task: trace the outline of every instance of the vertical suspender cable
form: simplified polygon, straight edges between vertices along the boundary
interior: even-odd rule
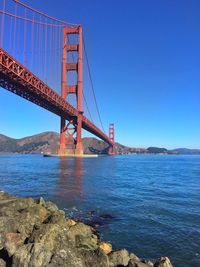
[[[56,66],[57,68],[56,63],[56,52],[57,48],[56,45],[56,41],[55,41],[57,37],[56,34],[57,34],[56,30],[57,32],[57,28],[55,28],[54,36],[53,41],[54,39],[54,49],[53,54],[54,52],[53,56],[54,60],[54,65],[53,63],[54,67],[54,76],[53,74],[54,80],[54,89],[55,91],[57,86],[56,75]]]
[[[33,45],[34,33],[34,25],[35,27],[34,22],[35,15],[33,12],[33,20],[31,26],[31,41],[30,54],[30,58],[31,56],[30,61],[30,67],[32,71],[33,63],[33,54],[34,54],[33,50],[34,44]]]
[[[53,84],[51,81],[52,81],[52,67],[53,63],[52,56],[52,29],[53,29],[51,25],[50,28],[50,38],[49,53],[49,64],[51,67],[49,70],[49,74],[51,78],[50,81],[51,82],[50,84],[51,88]]]
[[[38,37],[38,49],[37,54],[38,60],[37,58],[38,62],[38,70],[39,78],[42,78],[42,73],[41,69],[42,61],[42,57],[41,48],[42,50],[41,43],[41,36],[42,26],[43,25],[39,24]],[[40,20],[39,18],[40,23],[42,21],[41,16],[40,14]]]
[[[62,32],[60,28],[58,29],[59,33],[58,50],[58,73],[60,72],[61,68],[62,61],[61,60],[61,48],[62,50],[61,44]],[[58,84],[59,85],[62,85],[61,84],[60,77],[62,77],[58,75],[58,82],[59,80]],[[58,93],[61,93],[61,88],[59,88],[59,86],[58,87]]]
[[[9,41],[10,45],[9,50],[10,48],[10,52],[12,55],[12,48],[13,44],[12,40],[13,30],[13,17],[10,17],[10,34]]]
[[[38,35],[39,31],[39,24],[36,24],[36,29],[35,38],[35,42],[34,46],[33,51],[34,56],[33,67],[35,70],[35,74],[38,74],[38,60],[37,49],[39,45],[39,33]],[[37,66],[36,64],[37,61]]]
[[[23,64],[26,65],[26,34],[27,28],[26,19],[24,22],[24,43],[23,58]],[[25,19],[26,17],[27,11],[25,8]]]
[[[59,51],[60,53],[59,48],[59,40],[60,42],[59,37],[59,28],[58,26],[57,33],[57,41],[58,39],[57,44],[57,51],[56,55],[57,53],[56,58],[57,61],[56,62],[57,66],[56,71],[56,75],[57,83],[56,88],[58,91],[58,89],[60,85],[60,81],[59,83],[60,79],[60,78],[58,74],[59,64]]]
[[[45,40],[44,47],[44,80],[47,84],[46,69],[47,71],[47,54],[46,56],[47,52],[47,18],[46,18],[45,33],[45,37],[44,35]]]
[[[4,26],[5,14],[3,13],[2,15],[1,26],[1,47],[3,47],[4,39]],[[6,12],[5,11],[5,0],[3,0],[3,12]]]
[[[17,48],[16,32],[17,24],[17,17],[16,19],[17,13],[17,5],[15,2],[14,11],[14,29],[13,44],[13,57],[16,52],[15,47]]]

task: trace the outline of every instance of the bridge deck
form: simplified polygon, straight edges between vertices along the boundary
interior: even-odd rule
[[[49,87],[42,81],[26,68],[16,60],[4,50],[0,47],[0,86],[28,100],[44,108],[57,115],[64,117],[68,120],[70,120],[78,115],[78,110],[64,100],[62,97]],[[90,132],[106,142],[107,143],[112,146],[113,144],[109,137],[105,134],[88,119],[83,115],[82,126],[84,129]]]

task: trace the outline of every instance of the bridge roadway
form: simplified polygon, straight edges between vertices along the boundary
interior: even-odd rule
[[[49,87],[42,81],[10,55],[4,50],[0,47],[0,86],[5,89],[38,105],[59,116],[66,118],[67,120],[71,120],[78,115],[78,110],[71,105],[57,93]],[[112,141],[110,140],[108,136],[97,127],[88,119],[83,115],[82,120],[82,128],[88,131],[103,140],[111,146],[113,145]]]

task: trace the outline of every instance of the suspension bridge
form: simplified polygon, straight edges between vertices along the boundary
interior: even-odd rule
[[[109,146],[108,154],[115,154],[114,143],[114,124],[109,124],[109,134],[107,135],[104,130],[98,106],[84,39],[82,25],[69,23],[52,17],[29,6],[17,0],[2,0],[0,8],[0,19],[1,23],[0,38],[0,87],[5,89],[59,116],[60,118],[60,145],[58,151],[58,155],[83,155],[82,133],[82,129],[84,129],[106,142]],[[90,107],[97,109],[91,112],[87,99],[92,96],[93,102]],[[95,118],[98,118],[98,124],[93,121],[93,114],[96,114]],[[86,88],[91,88],[90,93]]]

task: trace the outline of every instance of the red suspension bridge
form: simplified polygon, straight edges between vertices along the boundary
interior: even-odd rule
[[[89,64],[81,25],[72,24],[54,18],[32,8],[17,0],[2,0],[0,11],[1,28],[0,37],[0,87],[1,87],[44,108],[61,117],[60,136],[60,145],[58,154],[63,155],[70,154],[83,155],[82,134],[82,128],[88,131],[106,142],[109,146],[109,154],[114,154],[114,125],[110,123],[109,130],[109,136],[105,133],[97,103]],[[98,117],[100,128],[93,121],[92,116],[93,112],[90,112],[89,106],[87,99],[89,94],[87,90],[90,84],[93,100],[93,105],[96,109],[96,117]],[[89,82],[83,86],[83,77],[88,76]],[[87,74],[84,73],[83,64],[84,59],[87,67]]]

